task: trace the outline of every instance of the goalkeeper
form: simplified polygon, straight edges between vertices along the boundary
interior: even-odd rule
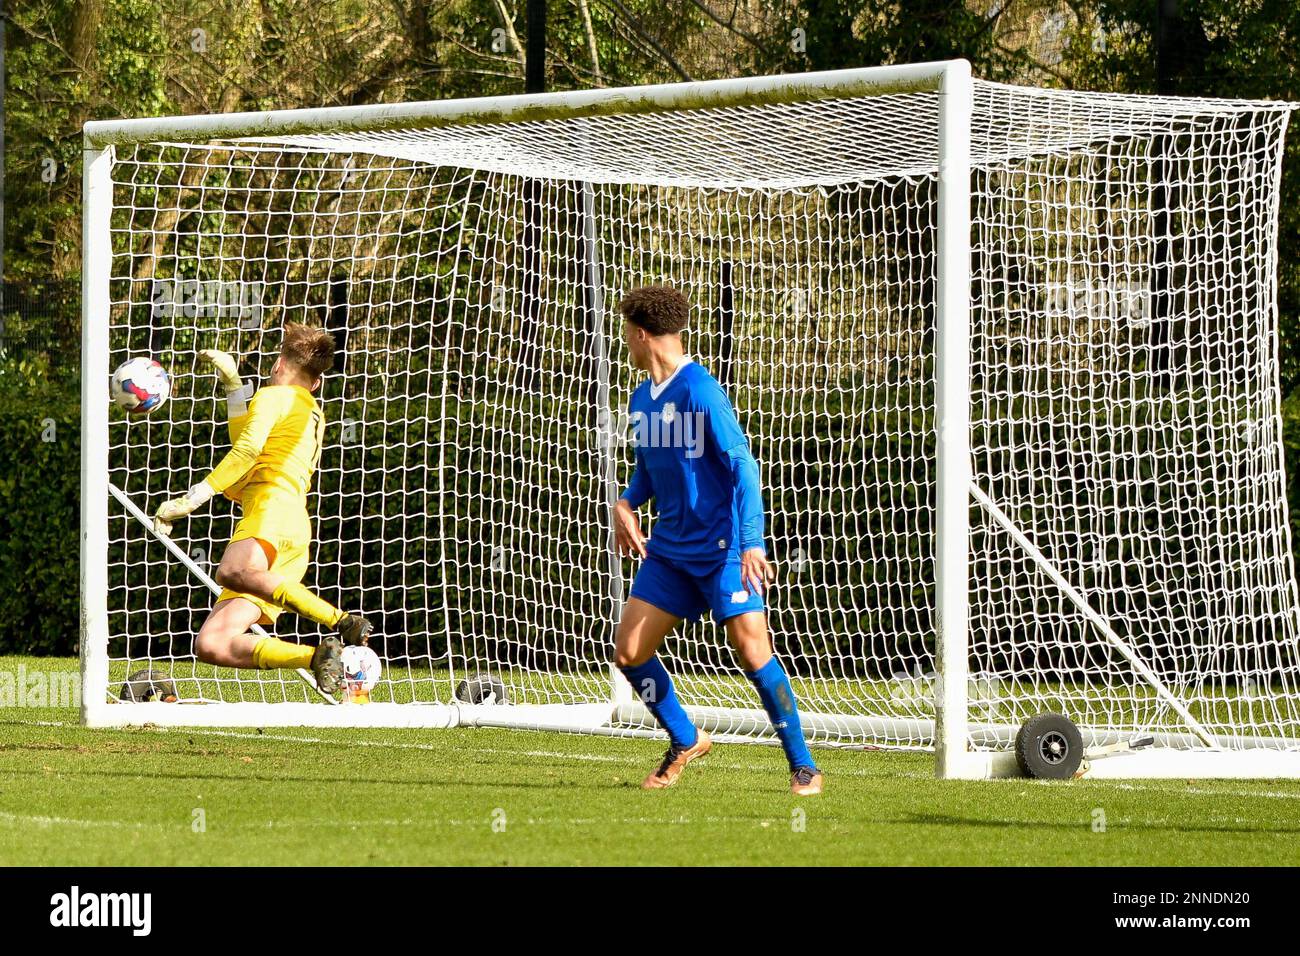
[[[220,351],[206,350],[199,355],[214,367],[226,391],[232,448],[210,474],[181,497],[162,504],[153,520],[156,532],[170,536],[174,524],[222,493],[242,506],[242,515],[214,577],[223,589],[195,640],[197,659],[219,666],[268,669],[310,667],[323,693],[337,693],[343,677],[342,646],[366,643],[372,626],[363,616],[341,612],[300,583],[307,569],[311,530],[306,497],[322,450],[324,417],[313,393],[319,389],[324,372],[334,365],[334,343],[330,332],[293,322],[285,326],[282,350],[272,369],[269,384],[255,391],[241,380],[233,357]],[[335,631],[315,648],[249,632],[254,623],[272,624],[285,608]]]
[[[616,664],[672,741],[659,767],[642,782],[646,790],[673,786],[688,763],[711,750],[709,734],[693,726],[656,651],[682,619],[696,620],[708,609],[725,631],[782,744],[791,770],[791,792],[799,796],[820,794],[824,782],[805,743],[792,687],[770,644],[763,593],[774,577],[763,544],[764,520],[758,468],[726,394],[711,374],[685,356],[680,336],[689,318],[689,305],[681,294],[666,285],[635,288],[618,304],[631,363],[650,375],[633,393],[629,406],[636,456],[634,473],[613,514],[618,553],[643,558],[616,633]],[[651,539],[643,537],[635,510],[654,498],[657,516]]]

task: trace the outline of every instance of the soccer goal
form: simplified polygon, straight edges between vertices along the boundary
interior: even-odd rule
[[[1291,104],[1090,94],[973,81],[966,62],[428,103],[88,123],[85,132],[82,591],[83,716],[89,725],[513,726],[632,736],[654,733],[648,714],[610,666],[613,628],[634,568],[613,556],[609,511],[632,466],[623,413],[636,377],[626,364],[615,302],[630,287],[667,280],[695,305],[687,348],[728,387],[762,470],[771,550],[780,570],[770,622],[815,744],[936,750],[940,776],[983,777],[1009,772],[1018,728],[1040,713],[1061,715],[1077,726],[1095,775],[1300,776],[1300,621],[1285,494],[1278,377],[1277,234],[1282,147]],[[140,519],[205,473],[227,448],[224,399],[194,361],[199,348],[225,348],[265,375],[287,320],[311,320],[335,331],[343,355],[322,389],[328,435],[311,497],[316,536],[307,582],[336,604],[371,616],[386,672],[366,705],[328,702],[294,672],[220,670],[195,662],[192,637],[212,599],[210,575],[237,516],[221,501],[180,529],[170,549]],[[766,720],[714,624],[683,628],[664,653],[692,717],[724,739],[770,742]],[[134,354],[154,356],[172,373],[173,397],[159,412],[131,420],[108,405],[108,372]],[[119,700],[122,681],[146,667],[172,681],[179,704]],[[286,614],[279,636],[315,643],[315,629]]]

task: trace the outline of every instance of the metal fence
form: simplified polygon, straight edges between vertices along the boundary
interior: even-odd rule
[[[6,283],[0,286],[0,360],[37,360],[43,357],[53,368],[75,372],[79,367],[80,341],[80,283],[63,281],[37,285]]]

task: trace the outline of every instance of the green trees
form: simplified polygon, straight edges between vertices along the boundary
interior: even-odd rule
[[[522,91],[523,0],[233,0],[222,5],[196,0],[20,0],[10,5],[5,191],[6,279],[28,285],[80,277],[80,125],[90,118],[298,107],[470,96]],[[633,84],[772,71],[815,70],[962,56],[985,78],[1117,91],[1300,99],[1300,6],[1284,0],[1186,0],[1162,28],[1151,0],[686,0],[551,0],[547,78],[554,88]],[[67,651],[76,629],[76,356],[56,349],[49,362],[0,364],[0,424],[6,468],[0,476],[0,511],[8,522],[2,575],[19,576],[39,559],[52,597],[13,604],[4,641],[13,647]],[[1283,177],[1280,278],[1281,375],[1295,541],[1300,542],[1300,165],[1300,134],[1292,134]],[[73,327],[79,318],[74,300],[51,305],[53,320]],[[41,441],[46,418],[56,421],[57,441]],[[1156,71],[1159,36],[1164,36],[1164,79]],[[431,289],[444,279],[432,273],[418,280]],[[903,196],[897,204],[902,216],[917,205]],[[422,303],[436,296],[423,288],[412,297]],[[177,223],[157,223],[163,235]]]

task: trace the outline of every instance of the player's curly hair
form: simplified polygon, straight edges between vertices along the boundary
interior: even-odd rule
[[[685,297],[669,285],[649,285],[634,289],[627,293],[618,304],[619,313],[627,320],[655,336],[680,333],[688,324],[690,307]]]
[[[335,342],[332,334],[326,330],[298,322],[289,322],[285,325],[281,354],[284,359],[310,375],[314,379],[320,378],[324,373],[333,367],[334,361]]]

